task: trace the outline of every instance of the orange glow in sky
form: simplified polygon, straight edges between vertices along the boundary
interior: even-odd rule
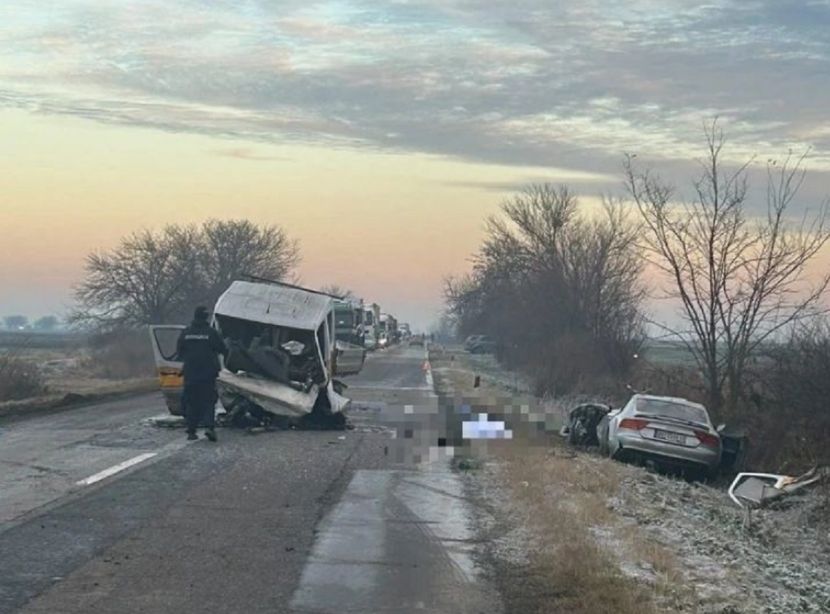
[[[4,171],[0,178],[0,224],[4,230],[0,251],[0,313],[24,312],[33,316],[64,311],[71,303],[71,287],[82,278],[84,256],[92,250],[113,248],[124,235],[141,228],[158,228],[165,224],[199,222],[208,218],[247,218],[262,224],[279,224],[301,243],[302,262],[298,271],[303,284],[315,287],[334,282],[424,327],[439,314],[443,277],[466,270],[481,237],[486,216],[494,212],[505,195],[487,187],[494,182],[520,182],[523,174],[540,170],[458,162],[435,156],[394,154],[295,144],[281,146],[94,123],[85,120],[8,110],[0,113],[3,136],[0,151]]]
[[[830,56],[827,2],[695,3],[645,0],[580,2],[492,0],[488,2],[374,2],[335,0],[237,3],[215,2],[67,0],[59,3],[6,0],[0,4],[0,297],[0,316],[21,312],[33,317],[66,311],[90,250],[109,249],[134,230],[215,218],[246,218],[262,224],[278,224],[301,243],[300,279],[310,287],[336,283],[422,327],[432,322],[442,307],[442,278],[468,269],[488,217],[506,196],[530,182],[567,183],[589,208],[601,194],[620,195],[622,155],[630,152],[688,193],[703,150],[702,126],[717,117],[728,139],[723,161],[732,167],[753,159],[749,172],[755,194],[748,215],[765,215],[765,162],[809,150],[809,177],[793,210],[796,216],[823,201],[830,184],[830,82],[825,77]],[[815,268],[827,269],[824,254]]]

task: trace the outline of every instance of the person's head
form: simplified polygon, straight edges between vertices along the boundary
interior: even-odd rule
[[[194,312],[194,321],[199,322],[207,323],[209,318],[209,312],[207,308],[203,306],[197,306]]]

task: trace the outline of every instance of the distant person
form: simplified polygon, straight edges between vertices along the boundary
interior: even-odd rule
[[[215,329],[209,325],[209,311],[201,306],[195,309],[193,321],[190,326],[183,330],[178,340],[177,349],[178,357],[183,363],[184,389],[183,402],[187,424],[187,440],[197,440],[196,431],[200,423],[205,425],[205,435],[212,443],[217,440],[215,429],[216,380],[220,371],[219,354],[227,356],[228,351],[225,344]]]

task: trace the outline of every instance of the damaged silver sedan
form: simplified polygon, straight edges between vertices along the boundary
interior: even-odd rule
[[[212,324],[230,348],[217,380],[219,398],[231,422],[241,425],[253,421],[263,424],[312,416],[323,421],[344,422],[342,411],[350,401],[336,390],[339,386],[332,378],[336,350],[334,334],[334,304],[329,295],[285,284],[235,281],[215,304]],[[176,355],[176,341],[183,326],[151,326],[151,337],[161,387],[171,414],[182,415],[181,396],[183,388],[182,364]]]
[[[635,394],[621,410],[612,411],[602,418],[597,429],[600,450],[609,456],[621,460],[633,460],[679,470],[685,474],[697,477],[707,477],[716,473],[721,461],[722,446],[720,434],[713,426],[707,411],[702,405],[680,398]]]

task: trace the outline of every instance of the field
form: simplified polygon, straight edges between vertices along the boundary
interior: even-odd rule
[[[149,343],[143,341],[147,348],[141,347],[143,336],[137,336],[131,343],[115,344],[93,347],[86,335],[70,333],[42,333],[26,331],[0,331],[0,360],[5,361],[0,368],[0,413],[93,400],[100,397],[154,389],[157,385],[154,377],[152,360],[149,354]],[[8,368],[9,362],[19,368],[13,370]]]

